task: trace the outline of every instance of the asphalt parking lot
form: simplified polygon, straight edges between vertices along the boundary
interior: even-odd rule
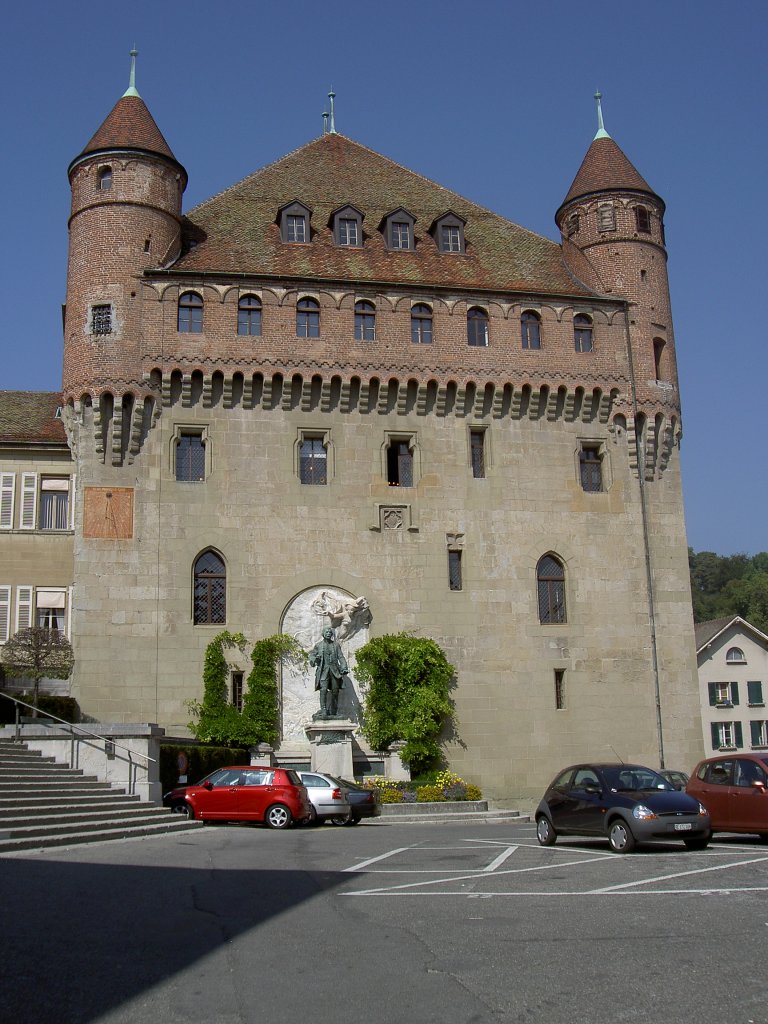
[[[216,826],[160,838],[9,856],[0,859],[4,993],[0,1017],[21,1024],[126,1024],[130,1022],[245,1024],[252,1022],[388,1022],[595,1024],[665,1019],[702,1024],[768,1024],[768,995],[763,958],[768,926],[768,847],[748,837],[718,839],[706,852],[688,852],[681,844],[655,845],[625,857],[596,841],[561,841],[546,850],[537,845],[533,825],[362,825],[355,828],[319,828],[274,832],[254,826]]]

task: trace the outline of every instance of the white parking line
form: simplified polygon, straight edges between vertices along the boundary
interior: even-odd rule
[[[503,851],[489,864],[482,870],[485,872],[492,872],[519,848],[515,845],[509,847]]]
[[[388,852],[361,862],[343,870],[346,872],[354,872],[362,870],[369,865],[376,863],[398,854],[414,848],[414,846],[408,846],[406,847],[394,849]]]
[[[604,888],[589,890],[590,894],[603,894],[642,885],[658,883],[669,879],[729,869],[768,861],[768,857],[762,857],[728,864],[701,868],[638,880]]]

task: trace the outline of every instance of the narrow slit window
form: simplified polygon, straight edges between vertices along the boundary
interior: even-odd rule
[[[451,591],[462,591],[462,550],[448,550],[448,565],[449,587]]]

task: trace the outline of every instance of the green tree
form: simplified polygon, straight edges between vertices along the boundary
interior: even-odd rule
[[[73,649],[67,637],[60,630],[43,627],[27,627],[21,629],[8,639],[2,650],[2,661],[5,674],[12,677],[32,678],[34,685],[32,703],[37,707],[39,696],[39,683],[42,678],[54,678],[67,679],[71,673],[74,663]]]
[[[364,698],[362,732],[374,749],[381,750],[397,739],[405,741],[402,757],[414,773],[438,763],[441,755],[438,736],[453,711],[449,690],[455,671],[438,645],[432,639],[415,637],[405,632],[372,639],[358,650],[356,657],[356,673],[363,686]]]

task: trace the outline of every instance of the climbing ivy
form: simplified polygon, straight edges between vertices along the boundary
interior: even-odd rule
[[[242,713],[230,703],[228,697],[229,666],[224,652],[226,647],[236,647],[243,652],[247,641],[242,633],[233,634],[224,631],[215,637],[207,647],[204,663],[202,702],[188,700],[187,705],[193,717],[188,727],[196,738],[205,742],[247,747],[263,742],[274,744],[279,736],[279,708],[276,673],[279,661],[284,658],[306,662],[306,654],[294,638],[284,634],[278,634],[256,642],[251,655],[253,667],[248,676],[244,694]]]
[[[438,738],[447,719],[452,715],[453,705],[449,695],[449,687],[455,671],[440,647],[432,639],[415,637],[407,632],[372,639],[356,653],[356,674],[363,687],[364,700],[362,732],[374,749],[382,750],[395,740],[406,741],[401,756],[412,772],[421,771],[437,763],[442,758]]]

